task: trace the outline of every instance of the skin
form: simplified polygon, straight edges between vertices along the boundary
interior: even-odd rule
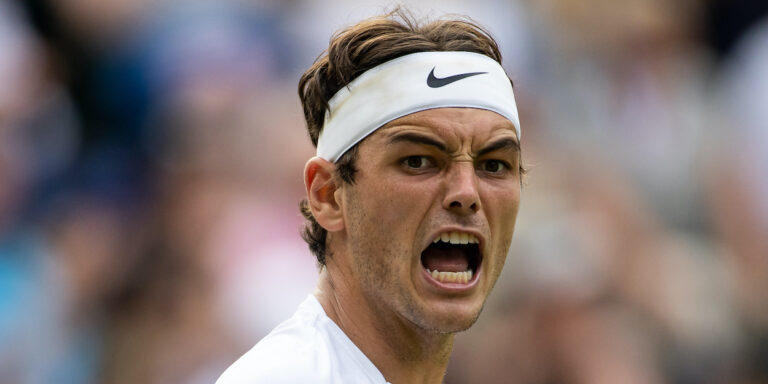
[[[351,185],[342,182],[334,173],[335,164],[316,157],[309,160],[305,169],[305,180],[310,207],[317,221],[329,232],[327,245],[331,254],[320,274],[316,296],[328,315],[366,355],[390,382],[441,383],[444,376],[456,332],[469,328],[476,320],[503,267],[512,237],[520,199],[519,143],[512,123],[494,112],[470,108],[440,108],[415,113],[388,123],[359,144],[356,181]],[[452,230],[472,232],[480,239],[483,261],[475,284],[465,290],[449,291],[429,283],[423,272],[421,253],[439,234]]]

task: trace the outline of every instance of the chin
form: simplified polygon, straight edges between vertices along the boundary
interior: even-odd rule
[[[442,318],[434,322],[427,330],[439,334],[449,334],[461,332],[467,330],[474,324],[478,317],[476,316],[468,318],[466,317],[458,317],[454,316],[450,318]]]
[[[431,332],[442,334],[454,333],[464,331],[470,328],[477,320],[482,309],[482,305],[477,308],[455,308],[455,306],[448,305],[437,308],[430,310],[431,314],[421,319],[425,321],[421,324],[422,328]]]

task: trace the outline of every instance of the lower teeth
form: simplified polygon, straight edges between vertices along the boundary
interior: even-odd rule
[[[436,271],[438,270],[430,271],[428,268],[427,271],[435,279],[441,282],[452,283],[467,283],[471,280],[473,273],[472,269],[462,272],[452,272]]]

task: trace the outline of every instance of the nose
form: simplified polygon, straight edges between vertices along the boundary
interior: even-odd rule
[[[446,179],[446,192],[443,203],[443,208],[463,216],[471,215],[478,212],[480,208],[480,200],[478,190],[477,179],[473,164],[470,162],[457,163],[449,170]]]

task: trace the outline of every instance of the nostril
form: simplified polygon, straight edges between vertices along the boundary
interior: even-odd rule
[[[454,201],[449,204],[450,209],[451,208],[462,209],[465,205],[463,204],[459,201]],[[479,210],[479,205],[475,202],[473,202],[469,207],[469,211],[476,212]]]

